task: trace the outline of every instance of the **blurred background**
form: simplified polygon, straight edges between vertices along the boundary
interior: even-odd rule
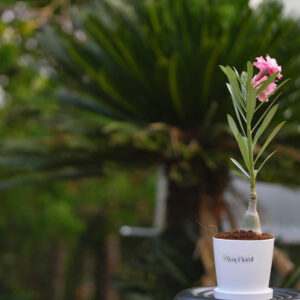
[[[263,229],[276,235],[277,242],[275,251],[271,286],[300,288],[299,223],[300,199],[300,9],[298,1],[194,0],[30,0],[23,1],[1,0],[0,7],[0,235],[0,299],[151,300],[171,300],[182,288],[215,284],[211,237],[216,231],[237,229],[248,195],[248,185],[231,175],[229,156],[239,157],[238,149],[226,123],[226,113],[234,113],[219,64],[235,66],[239,72],[244,69],[247,61],[266,54],[276,58],[283,69],[284,78],[290,78],[280,98],[280,108],[273,123],[288,121],[269,148],[278,152],[260,174],[258,188],[259,203]]]

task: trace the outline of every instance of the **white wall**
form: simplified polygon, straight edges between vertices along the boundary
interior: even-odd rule
[[[286,15],[291,16],[300,16],[300,0],[280,0],[284,5]],[[254,8],[257,7],[258,4],[262,2],[262,0],[250,0],[250,6]]]

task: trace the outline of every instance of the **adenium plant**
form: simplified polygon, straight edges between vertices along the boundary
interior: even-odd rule
[[[236,159],[230,158],[239,171],[233,171],[233,173],[241,177],[250,183],[250,191],[248,208],[243,218],[241,229],[246,230],[251,230],[261,234],[261,229],[259,217],[257,210],[256,176],[264,165],[271,157],[275,151],[268,155],[265,159],[261,161],[262,155],[269,144],[284,124],[286,122],[282,122],[276,126],[265,140],[263,144],[259,145],[259,140],[262,135],[270,123],[278,108],[278,104],[275,103],[278,97],[271,101],[268,100],[285,84],[287,80],[277,86],[277,81],[282,78],[281,67],[277,64],[276,60],[267,55],[265,60],[263,57],[257,57],[255,63],[247,62],[247,72],[242,72],[241,75],[234,69],[229,66],[221,66],[221,68],[228,78],[227,86],[231,96],[236,116],[236,121],[229,115],[227,115],[229,126],[237,142],[244,163],[239,163]],[[259,72],[253,76],[253,66],[259,69]]]

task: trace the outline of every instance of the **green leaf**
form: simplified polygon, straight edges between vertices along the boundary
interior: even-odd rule
[[[279,73],[280,72],[277,72],[273,74],[260,84],[258,85],[260,86],[258,90],[256,92],[257,96],[258,95],[265,90],[265,89],[268,85],[274,81]]]
[[[243,100],[246,101],[246,84],[243,79],[239,74],[237,70],[234,68],[233,68],[236,74],[236,78],[237,78],[240,84],[241,89],[242,93]]]
[[[201,88],[202,93],[201,98],[202,96],[203,101],[207,102],[209,99],[209,93],[211,90],[211,85],[212,85],[214,81],[213,80],[214,72],[216,68],[216,62],[220,54],[220,47],[215,47],[215,49],[211,54],[207,61],[207,65],[205,69],[205,72],[203,76],[204,80],[203,79],[202,90]]]
[[[233,118],[228,114],[227,115],[228,123],[230,128],[236,139],[237,139],[237,137],[239,133],[239,131]]]
[[[241,83],[242,83],[240,77],[240,76],[236,68],[234,66],[233,69],[237,77],[237,78],[240,82]]]
[[[122,96],[122,95],[118,93],[118,91],[111,83],[103,73],[99,73],[97,77],[97,80],[102,89],[113,99],[120,105],[124,108],[131,112],[133,114],[138,117],[144,117],[144,115],[129,101],[123,97]]]
[[[253,73],[253,67],[251,62],[249,60],[247,63],[247,88],[249,85],[252,86],[251,79],[252,81]]]
[[[282,93],[280,93],[273,101],[269,103],[267,108],[263,114],[261,116],[255,125],[252,129],[252,132],[256,131],[255,130],[263,119],[264,119],[265,116],[273,106]],[[264,104],[263,102],[256,108],[258,108],[263,104]]]
[[[246,114],[247,124],[249,125],[251,122],[254,114],[256,103],[256,94],[251,82],[253,74],[253,68],[251,62],[248,62],[247,65],[247,70],[248,74],[247,81],[247,88],[246,107]]]
[[[250,179],[245,176],[235,171],[232,171],[232,173],[248,181],[250,181],[248,180]]]
[[[99,24],[95,24],[91,19],[87,19],[86,24],[87,27],[94,36],[103,47],[110,56],[125,70],[127,69],[126,66],[123,61],[122,58],[114,46],[111,42],[111,39],[107,37]]]
[[[256,158],[254,163],[256,163],[259,158],[268,145],[278,132],[285,123],[285,121],[282,122],[276,126],[272,132],[269,136],[264,144],[261,149]]]
[[[238,132],[237,139],[237,140],[239,147],[241,153],[246,166],[247,166],[248,170],[250,170],[249,155],[248,146],[246,141],[243,136],[239,133]]]
[[[243,139],[247,149],[247,150],[249,154],[248,142],[248,138],[246,136],[242,136]]]
[[[75,106],[79,107],[80,109],[90,111],[97,114],[103,115],[107,117],[123,120],[126,119],[124,115],[120,112],[111,108],[107,107],[103,102],[99,102],[93,101],[93,100],[86,97],[86,98],[82,95],[78,95],[65,91],[60,91],[57,95],[60,100],[65,103]]]
[[[232,100],[235,112],[241,129],[244,135],[245,135],[245,133],[241,119],[241,116],[243,120],[246,121],[242,108],[234,93],[233,92],[231,85],[228,83],[226,83],[226,85],[231,95]]]
[[[240,88],[238,84],[237,77],[236,73],[233,71],[231,67],[227,66],[227,76],[231,85],[233,92],[235,96],[239,102],[242,108],[245,110],[245,106],[241,92]]]
[[[247,124],[250,124],[252,120],[255,111],[256,101],[256,96],[254,88],[252,86],[248,88],[247,89],[246,107],[246,114]]]
[[[157,6],[155,5],[147,5],[146,7],[149,13],[150,21],[154,32],[157,34],[160,32],[161,32],[161,26],[160,24],[157,10]]]
[[[238,167],[239,171],[240,169],[243,173],[243,175],[244,173],[246,177],[250,179],[250,177],[248,173],[242,166],[239,162],[232,158],[229,159]]]
[[[128,67],[140,82],[147,88],[149,87],[149,86],[148,82],[140,68],[137,63],[130,50],[127,46],[118,35],[114,39],[115,44],[118,46],[118,50],[119,50],[123,57],[123,59]]]
[[[237,108],[235,104],[234,106],[235,111],[239,124],[241,129],[244,135],[246,135],[244,130],[242,122]],[[243,114],[242,117],[244,118]]]
[[[257,141],[262,134],[265,130],[271,121],[275,114],[277,110],[279,105],[277,104],[271,108],[264,119],[261,125],[258,129],[255,135],[253,143],[256,144]]]
[[[258,169],[255,175],[256,176],[259,172],[263,166],[276,152],[277,151],[273,151],[270,155],[269,154],[267,158],[266,158]]]
[[[228,77],[227,72],[227,70],[225,66],[219,65],[219,66],[223,72],[224,72],[227,77]]]
[[[244,161],[248,169],[249,169],[250,164],[249,163],[249,152],[247,142],[247,138],[242,136],[239,132],[239,131],[234,120],[233,119],[230,115],[227,115],[229,126],[235,137],[238,143],[238,145]]]
[[[229,81],[232,88],[230,91],[233,96],[234,94],[234,99],[239,103],[241,107],[245,110],[245,106],[243,100],[239,86],[237,81],[235,72],[228,66],[226,68],[223,66],[219,66],[226,75]]]
[[[241,86],[242,94],[244,98],[244,99],[246,103],[247,89],[247,84],[246,77],[247,79],[246,72],[242,72],[240,79],[241,81]]]
[[[269,97],[273,95],[281,88],[282,88],[282,86],[286,84],[289,80],[290,82],[290,79],[288,79],[282,82],[282,83],[278,85],[276,89],[269,95]]]
[[[232,87],[230,84],[226,83],[226,85],[231,95],[232,100],[234,107],[236,107],[239,113],[242,117],[245,121],[246,120],[241,106],[238,100],[233,92]],[[238,117],[237,111],[236,114]]]
[[[168,77],[170,94],[173,102],[174,107],[179,116],[183,117],[184,114],[183,109],[183,105],[178,88],[180,85],[178,81],[178,55],[174,54],[170,60],[169,67]]]

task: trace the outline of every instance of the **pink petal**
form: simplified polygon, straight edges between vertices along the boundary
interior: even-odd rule
[[[267,94],[264,92],[263,92],[258,95],[258,99],[262,102],[268,102]]]
[[[258,99],[262,102],[267,102],[269,101],[268,96],[275,90],[277,86],[275,82],[276,81],[273,81],[258,95]],[[257,90],[260,88],[264,81],[268,79],[268,76],[264,76],[260,78],[257,81],[258,76],[256,74],[251,81],[253,87]]]
[[[266,73],[267,73],[270,75],[271,75],[277,72],[281,72],[282,70],[281,66],[278,65],[276,59],[272,58],[268,55],[266,55],[266,60],[261,56],[256,58],[257,61],[253,63],[253,66],[257,67],[260,71],[259,73],[261,76]],[[283,77],[281,73],[279,73],[277,77],[280,79]]]

